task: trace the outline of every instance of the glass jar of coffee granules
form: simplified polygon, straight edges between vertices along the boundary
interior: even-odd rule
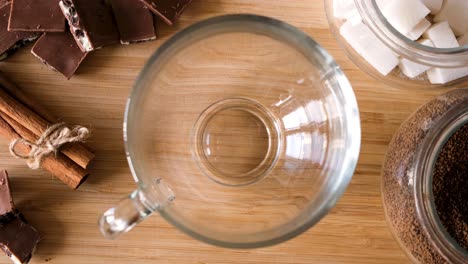
[[[414,263],[468,263],[468,110],[468,88],[457,90],[440,96],[423,106],[404,123],[395,135],[389,147],[382,173],[382,197],[387,221],[393,234],[400,246]]]

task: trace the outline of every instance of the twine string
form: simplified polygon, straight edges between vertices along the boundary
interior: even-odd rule
[[[58,123],[51,126],[46,130],[36,142],[32,142],[21,138],[12,141],[9,146],[10,153],[15,157],[21,159],[25,159],[29,168],[34,169],[39,169],[42,159],[46,156],[52,153],[56,154],[62,145],[68,143],[85,141],[90,135],[89,129],[81,126],[76,126],[71,129],[63,122],[62,123]],[[27,155],[23,155],[17,152],[15,147],[19,144],[23,144],[28,146],[32,149]]]

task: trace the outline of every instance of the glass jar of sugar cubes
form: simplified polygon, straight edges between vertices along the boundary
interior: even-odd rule
[[[389,85],[400,88],[453,87],[468,83],[468,18],[468,0],[324,0],[331,31],[347,54],[356,65],[371,76]]]

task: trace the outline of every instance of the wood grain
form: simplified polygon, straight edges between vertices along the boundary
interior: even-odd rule
[[[113,263],[195,263],[408,263],[407,259],[394,241],[386,225],[380,198],[380,172],[387,146],[394,132],[405,119],[422,104],[445,90],[413,91],[388,87],[372,79],[355,66],[340,49],[328,29],[322,0],[273,1],[263,0],[196,0],[173,28],[159,23],[159,40],[152,42],[126,46],[113,46],[96,51],[86,60],[75,77],[68,81],[39,62],[29,52],[29,46],[5,62],[0,63],[0,70],[5,72],[26,91],[54,114],[70,124],[91,125],[94,135],[90,143],[96,151],[96,162],[89,180],[76,191],[72,191],[45,172],[28,170],[22,162],[8,155],[7,142],[2,139],[0,150],[0,167],[9,170],[16,203],[30,221],[44,236],[31,263],[69,264],[80,263],[94,264]],[[105,240],[100,234],[96,224],[99,215],[135,188],[126,162],[122,138],[122,123],[126,98],[138,73],[149,56],[176,31],[202,19],[227,13],[255,13],[281,19],[302,29],[314,38],[332,54],[345,71],[354,87],[358,99],[362,121],[362,146],[359,164],[351,184],[337,206],[319,224],[293,240],[273,247],[250,250],[230,250],[204,244],[187,236],[157,216],[152,217],[130,233],[115,241]],[[0,258],[0,263],[7,263],[6,258]]]

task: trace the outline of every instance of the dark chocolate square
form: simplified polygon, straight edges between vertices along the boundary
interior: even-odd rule
[[[32,41],[38,37],[38,33],[28,32],[10,32],[7,30],[9,17],[10,15],[10,11],[11,3],[9,3],[0,8],[0,61],[5,59],[19,48]]]
[[[155,21],[153,15],[145,5],[138,0],[110,0],[120,35],[121,44],[127,44],[157,39],[156,38],[155,27]]]
[[[21,31],[44,32],[65,32],[65,18],[59,7],[59,0],[13,0],[12,3],[11,13],[10,17],[8,31]]]
[[[87,52],[83,52],[78,46],[71,33],[68,30],[67,32],[57,33],[46,33],[38,39],[31,51],[34,55],[44,63],[62,74],[68,79],[70,79],[87,55]]]
[[[173,25],[183,12],[186,8],[193,0],[141,0],[151,11],[157,15],[164,21],[169,25]]]

